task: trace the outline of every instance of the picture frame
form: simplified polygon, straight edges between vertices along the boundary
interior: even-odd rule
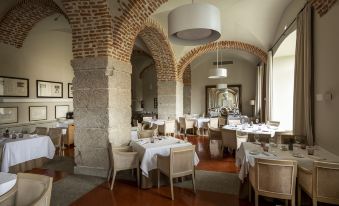
[[[63,83],[61,82],[57,82],[41,80],[36,80],[36,84],[37,98],[63,98]]]
[[[68,83],[68,98],[73,98],[73,87],[72,83]]]
[[[29,121],[36,121],[47,120],[47,106],[29,106]]]
[[[0,107],[0,125],[5,124],[19,123],[18,122],[18,107]]]
[[[25,78],[21,78],[5,76],[0,76],[0,98],[3,97],[29,97],[29,79]]]
[[[66,118],[66,115],[69,110],[69,105],[55,105],[55,119],[62,118]]]

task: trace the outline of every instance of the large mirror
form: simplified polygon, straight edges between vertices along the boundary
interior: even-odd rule
[[[228,89],[218,89],[217,90],[216,85],[210,85],[206,86],[206,114],[207,114],[212,110],[217,110],[221,108],[227,108],[227,110],[232,111],[235,109],[239,109],[239,112],[241,112],[241,85],[228,85]]]

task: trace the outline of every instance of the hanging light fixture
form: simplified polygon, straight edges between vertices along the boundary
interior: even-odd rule
[[[220,83],[216,85],[216,88],[219,89],[227,89],[227,84],[225,83]]]
[[[219,53],[218,42],[216,43],[217,45],[217,59],[216,68],[210,69],[209,72],[209,77],[207,78],[214,79],[219,79],[226,78],[227,76],[227,69],[225,68],[219,68]]]
[[[172,43],[183,45],[192,46],[201,44],[205,44],[217,40],[221,35],[220,12],[218,8],[213,5],[206,3],[194,3],[192,0],[192,4],[189,4],[178,7],[171,11],[168,15],[168,36]]]

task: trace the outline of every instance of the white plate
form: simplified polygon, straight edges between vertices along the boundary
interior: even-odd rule
[[[250,151],[249,154],[253,155],[257,155],[261,153],[261,152],[257,150],[252,150],[254,151]]]

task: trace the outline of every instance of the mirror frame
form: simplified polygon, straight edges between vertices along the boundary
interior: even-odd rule
[[[242,88],[241,84],[232,84],[234,85],[229,85],[226,87],[231,88],[237,88],[239,91],[239,112],[242,112],[242,95],[241,86]],[[216,88],[216,85],[206,85],[205,88],[205,114],[208,114],[208,89],[212,88]]]

